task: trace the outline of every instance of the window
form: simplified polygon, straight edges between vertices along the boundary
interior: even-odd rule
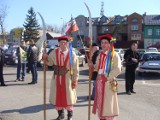
[[[131,25],[131,30],[138,30],[138,25]]]
[[[131,36],[131,40],[141,40],[141,34],[132,34]]]
[[[133,18],[132,21],[133,23],[137,23],[139,21],[135,18]]]
[[[108,27],[106,26],[102,26],[102,33],[106,33],[107,30],[108,32]]]
[[[101,22],[106,22],[106,18],[104,17],[103,16],[101,20],[103,21]]]
[[[79,21],[78,23],[78,27],[83,27],[83,22]]]
[[[159,36],[160,36],[160,29],[156,29],[156,35]]]
[[[116,22],[120,22],[122,19],[122,17],[121,16],[117,16],[115,20]]]
[[[82,30],[79,30],[79,35],[84,35],[84,34]]]
[[[147,33],[149,36],[152,35],[152,29],[148,29],[148,32]]]

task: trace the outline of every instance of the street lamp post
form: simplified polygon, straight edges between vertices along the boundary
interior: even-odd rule
[[[26,31],[25,27],[22,31],[22,34],[21,39],[24,40],[24,32]]]
[[[11,31],[10,34],[10,38],[13,43],[13,31]]]
[[[64,35],[64,19],[63,18],[59,18],[63,20],[62,25],[61,34]]]

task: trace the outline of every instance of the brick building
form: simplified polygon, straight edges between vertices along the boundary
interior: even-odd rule
[[[127,17],[128,25],[128,32],[127,30],[128,37],[128,41],[133,40],[139,41],[143,41],[144,40],[143,35],[143,17],[137,13],[134,13],[132,14]]]

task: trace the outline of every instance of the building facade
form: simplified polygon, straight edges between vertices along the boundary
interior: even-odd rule
[[[137,42],[139,44],[139,48],[144,49],[142,48],[153,47],[158,47],[156,48],[160,49],[160,15],[145,15],[147,14],[141,15],[135,12],[129,15],[124,16],[116,15],[113,17],[107,17],[103,15],[100,17],[92,18],[92,26],[93,38],[93,42],[98,43],[97,38],[97,36],[102,35],[107,33],[112,35],[112,36],[116,37],[116,42],[115,47],[120,48],[129,48],[133,42]],[[79,28],[79,31],[73,33],[73,46],[77,48],[83,48],[83,43],[85,47],[89,47],[90,42],[88,37],[89,27],[88,21],[88,17],[82,16],[84,15],[80,15],[75,18]]]
[[[88,36],[89,34],[89,28],[88,17],[82,16],[84,15],[80,15],[75,18],[75,19],[78,26],[79,30],[75,32],[72,34],[73,40],[73,47],[78,48],[89,47],[90,43],[89,41],[90,41]],[[95,42],[97,37],[97,30],[95,25],[93,23],[92,28],[92,37],[93,35],[92,39],[94,43]]]
[[[128,41],[132,40],[139,41],[143,41],[144,40],[143,35],[143,18],[140,14],[136,13],[134,13],[132,14],[127,17],[128,23]]]
[[[152,47],[156,47],[156,48],[160,49],[160,15],[145,15],[144,18],[144,48]]]
[[[117,15],[113,17],[109,17],[107,18],[106,16],[106,20],[107,19],[105,23],[101,24],[98,25],[97,29],[98,33],[96,34],[101,35],[102,35],[107,33],[112,35],[112,36],[116,37],[117,41],[127,41],[127,21],[126,16],[123,16]]]

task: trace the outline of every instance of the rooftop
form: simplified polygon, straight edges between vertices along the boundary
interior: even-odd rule
[[[147,25],[160,25],[160,15],[148,15],[144,16],[144,24]]]

